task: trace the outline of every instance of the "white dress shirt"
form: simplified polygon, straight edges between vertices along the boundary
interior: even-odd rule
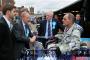
[[[23,28],[24,26],[24,32],[25,30],[25,24],[22,19]]]
[[[11,24],[9,20],[8,20],[6,16],[3,16],[9,27],[9,30],[11,28]]]
[[[47,20],[46,27],[45,38],[49,38],[48,35],[48,24],[49,22]],[[51,33],[52,36],[52,18],[50,21]]]
[[[27,38],[29,34],[29,30],[25,28],[25,24],[26,25],[22,19],[22,23],[24,28],[25,35]]]

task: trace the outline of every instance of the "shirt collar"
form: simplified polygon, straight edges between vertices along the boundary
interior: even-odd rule
[[[52,22],[52,19],[48,20],[51,22]]]
[[[6,16],[3,16],[9,27],[10,29],[10,22],[7,18]]]
[[[71,34],[75,24],[74,24],[68,29],[67,33],[70,34]],[[66,28],[65,27],[65,29],[66,29]]]
[[[25,24],[23,20],[22,21],[23,26],[25,26]]]

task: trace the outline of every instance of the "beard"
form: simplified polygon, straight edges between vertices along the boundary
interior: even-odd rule
[[[12,15],[10,17],[12,21],[14,18],[14,16]]]

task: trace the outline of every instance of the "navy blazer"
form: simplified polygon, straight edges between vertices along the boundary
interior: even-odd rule
[[[46,28],[47,20],[43,20],[42,22],[41,20],[40,27],[38,29],[38,35],[41,36],[45,36],[46,30]],[[57,19],[52,19],[52,23],[53,22],[57,23],[55,24],[55,28],[53,29],[52,30],[53,35],[56,35],[59,31],[60,28],[62,31],[64,30],[63,25],[56,20]],[[53,23],[52,24],[53,26]]]

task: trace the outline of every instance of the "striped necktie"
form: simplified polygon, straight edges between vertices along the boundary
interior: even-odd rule
[[[48,21],[48,37],[52,36],[51,35],[51,30],[50,21]]]

